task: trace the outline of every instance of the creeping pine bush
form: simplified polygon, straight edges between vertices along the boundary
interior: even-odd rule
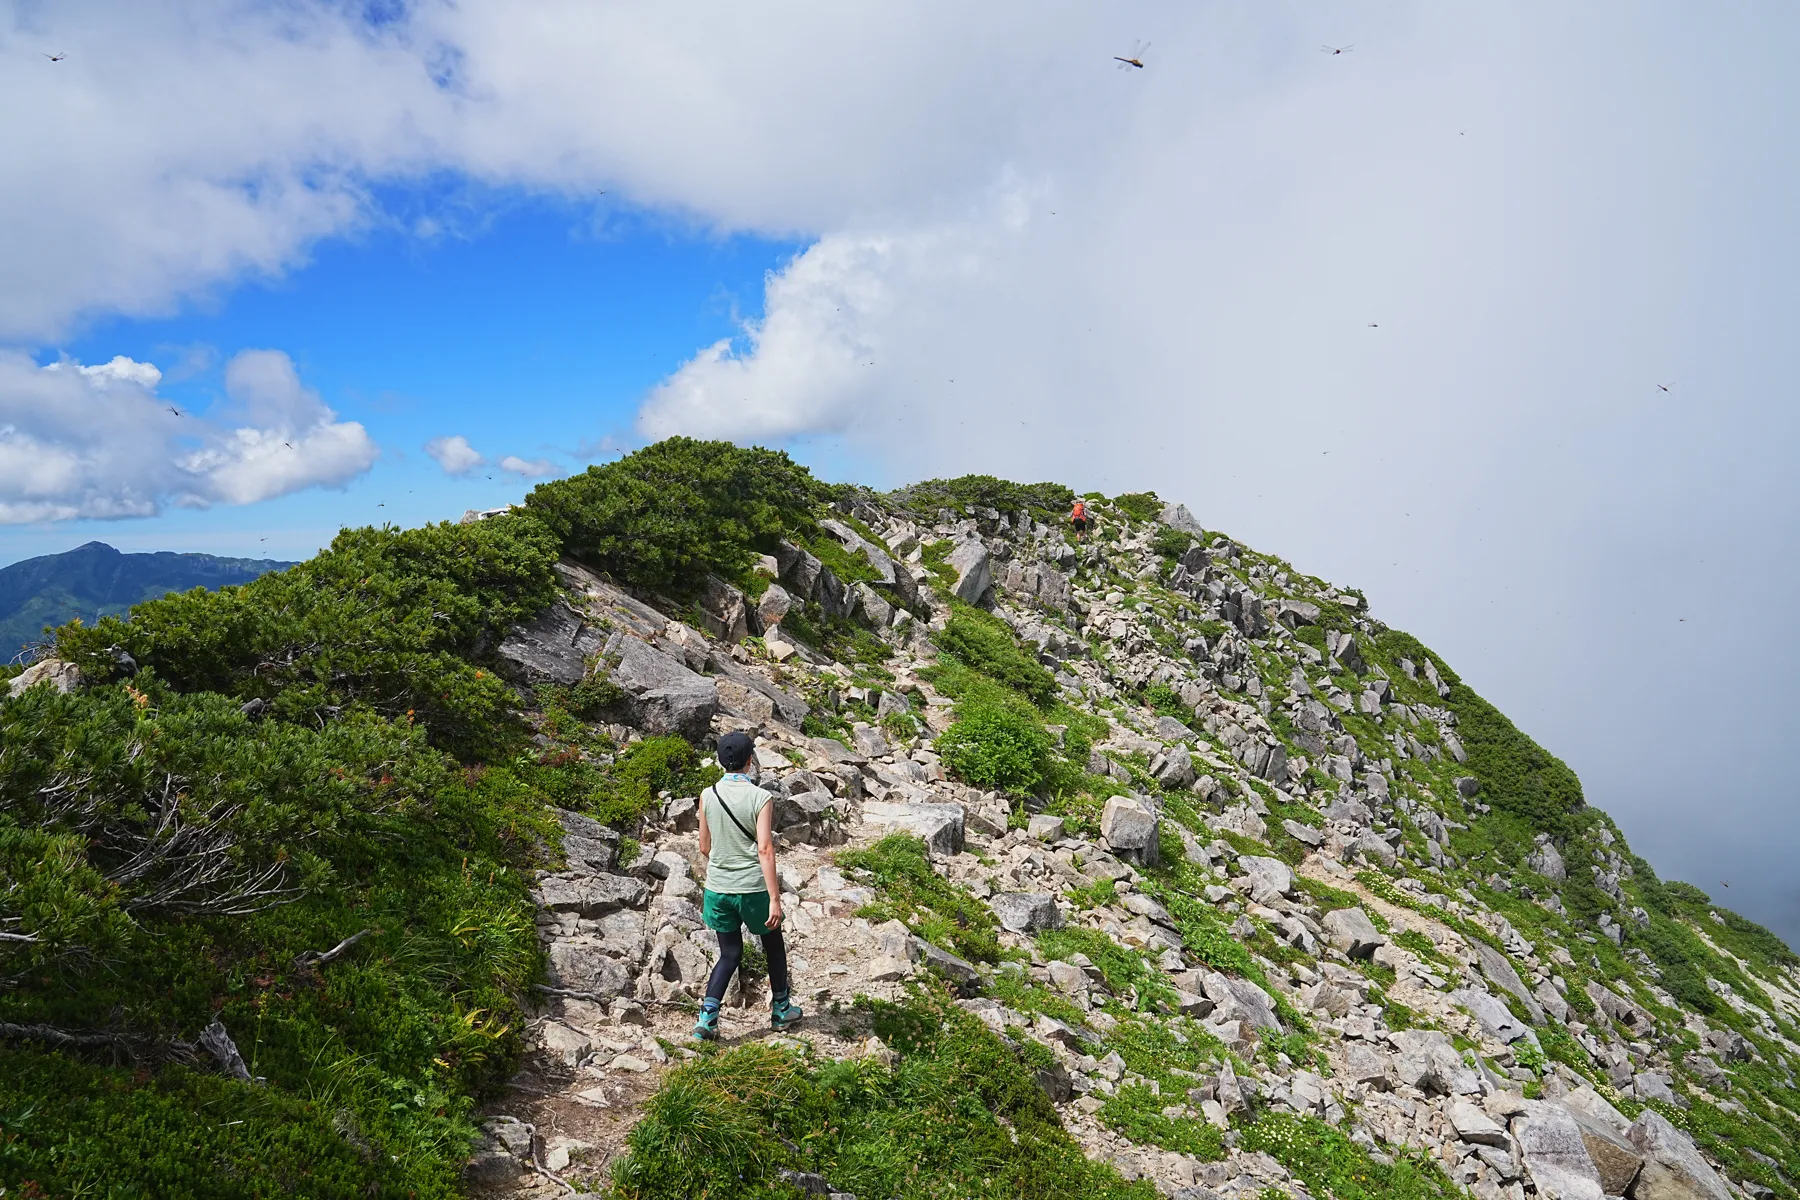
[[[424,728],[433,743],[462,755],[496,754],[516,732],[511,688],[469,660],[478,646],[549,605],[555,594],[556,541],[536,521],[516,515],[463,526],[448,523],[408,530],[366,528],[341,531],[328,550],[299,566],[214,592],[199,589],[140,603],[126,619],[108,616],[92,626],[66,625],[57,632],[57,655],[77,663],[88,678],[107,682],[121,674],[110,648],[117,645],[179,692],[207,691],[270,704],[273,718],[316,727],[354,706]]]
[[[582,474],[540,485],[526,498],[527,511],[546,525],[568,551],[627,585],[685,595],[697,590],[709,572],[745,581],[758,553],[772,553],[782,538],[809,535],[817,527],[811,511],[828,492],[783,452],[677,437],[661,441],[612,463],[593,466]]]
[[[859,1000],[880,1036],[898,1055],[891,1069],[872,1058],[819,1062],[796,1052],[755,1044],[700,1058],[670,1073],[628,1138],[629,1154],[615,1166],[614,1183],[621,1200],[650,1200],[678,1196],[786,1200],[796,1194],[777,1174],[782,1169],[820,1174],[836,1189],[861,1196],[990,1200],[1154,1200],[1148,1182],[1126,1183],[1111,1166],[1086,1159],[1034,1081],[1031,1062],[938,990],[919,989],[901,1004]]]
[[[553,835],[539,798],[505,768],[461,769],[431,747],[421,727],[357,707],[320,726],[246,717],[235,697],[174,691],[149,667],[128,683],[102,684],[65,697],[43,687],[0,705],[0,927],[24,940],[0,944],[0,1022],[112,1036],[113,1050],[89,1057],[54,1051],[27,1037],[0,1049],[0,1113],[11,1114],[0,1187],[32,1179],[48,1194],[191,1195],[452,1195],[469,1141],[474,1097],[502,1082],[519,1047],[519,996],[540,967],[527,880],[533,845]],[[217,1015],[263,1085],[194,1074],[181,1051]],[[300,959],[366,929],[366,936],[339,960],[314,970]]]
[[[1153,490],[1148,492],[1124,494],[1113,499],[1113,504],[1133,520],[1143,522],[1154,521],[1160,516],[1163,509],[1163,503]]]
[[[505,1079],[521,1045],[519,1000],[541,966],[527,881],[539,847],[558,837],[544,802],[563,773],[529,758],[516,694],[479,661],[485,647],[554,600],[558,537],[528,512],[468,525],[345,530],[313,560],[237,587],[172,595],[137,605],[128,616],[57,631],[57,655],[80,664],[91,685],[67,697],[42,688],[0,703],[0,932],[0,1023],[81,1034],[95,1050],[74,1052],[16,1032],[0,1048],[0,1189],[31,1180],[47,1195],[456,1195],[477,1098]],[[262,1083],[247,1085],[216,1075],[190,1046],[216,1016]],[[354,934],[361,939],[328,965],[308,961]],[[639,792],[662,776],[646,750]],[[113,648],[127,650],[140,669],[125,678]],[[582,709],[603,697],[563,696]]]
[[[1178,559],[1196,543],[1197,539],[1189,533],[1169,527],[1163,526],[1158,529],[1152,540],[1151,547],[1154,552],[1164,559],[1172,561]]]
[[[693,747],[677,735],[635,743],[609,766],[595,765],[574,748],[553,745],[536,755],[521,754],[512,766],[554,805],[579,811],[609,824],[627,824],[653,807],[661,790],[693,795],[720,776],[717,768],[699,764]]]
[[[889,496],[890,500],[926,518],[934,518],[938,509],[950,509],[965,517],[970,516],[974,507],[990,508],[1010,517],[1023,510],[1040,522],[1054,525],[1066,519],[1076,495],[1064,485],[1053,483],[1019,484],[985,475],[968,475],[950,480],[929,480],[900,489]]]
[[[1054,739],[1046,728],[1041,713],[1013,693],[991,685],[969,688],[955,705],[956,722],[936,740],[935,747],[960,778],[977,787],[1023,794],[1033,793],[1049,774]]]
[[[1567,820],[1585,807],[1580,781],[1568,766],[1517,728],[1510,720],[1460,680],[1452,670],[1414,638],[1397,630],[1386,630],[1375,641],[1376,654],[1388,662],[1390,677],[1408,684],[1397,663],[1405,657],[1421,667],[1429,660],[1450,688],[1449,706],[1457,715],[1457,734],[1468,752],[1467,770],[1482,783],[1482,799],[1499,811],[1525,819],[1533,829],[1560,834],[1573,831]],[[1433,693],[1424,697],[1435,703],[1441,703]]]
[[[1160,715],[1169,716],[1191,723],[1194,718],[1193,708],[1183,703],[1178,693],[1166,683],[1150,685],[1143,691],[1143,702]]]
[[[1039,706],[1047,706],[1058,692],[1055,678],[1018,640],[1009,627],[995,616],[957,603],[945,628],[934,637],[939,650],[960,665],[1014,691]]]

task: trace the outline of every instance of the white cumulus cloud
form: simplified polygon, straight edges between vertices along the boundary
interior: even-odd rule
[[[341,421],[299,378],[287,356],[279,351],[251,350],[236,356],[225,371],[229,405],[222,421],[182,412],[156,393],[162,374],[154,365],[122,357],[88,367],[68,360],[40,367],[24,354],[0,351],[0,523],[153,516],[167,506],[190,507],[253,503],[309,487],[340,485],[370,469],[380,452],[359,423]]]
[[[464,475],[485,463],[486,459],[461,434],[434,438],[427,442],[424,448],[427,454],[435,460],[446,473],[455,476]]]
[[[497,466],[504,471],[517,474],[526,479],[549,477],[557,472],[554,464],[544,459],[529,460],[513,455],[506,455],[498,461]]]

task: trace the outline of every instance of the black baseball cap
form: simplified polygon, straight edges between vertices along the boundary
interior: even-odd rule
[[[748,763],[753,752],[754,742],[752,737],[746,733],[734,731],[722,735],[717,741],[717,756],[722,766],[733,771],[740,769]]]

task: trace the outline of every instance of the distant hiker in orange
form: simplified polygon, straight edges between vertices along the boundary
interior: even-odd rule
[[[1078,542],[1083,541],[1090,524],[1085,501],[1077,498],[1073,506],[1070,519]]]

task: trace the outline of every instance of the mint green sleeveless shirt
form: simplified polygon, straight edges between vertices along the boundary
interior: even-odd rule
[[[772,795],[740,775],[727,775],[714,786],[704,789],[701,797],[711,837],[711,848],[704,884],[707,890],[724,894],[742,894],[766,891],[766,886],[753,837],[747,837],[719,806],[723,802],[753,836],[760,811],[772,800]]]

